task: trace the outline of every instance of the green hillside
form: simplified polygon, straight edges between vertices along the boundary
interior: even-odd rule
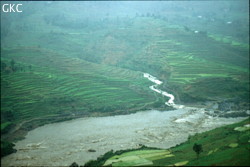
[[[23,2],[23,13],[1,13],[1,133],[5,134],[3,138],[12,141],[24,136],[27,131],[43,124],[87,116],[101,116],[119,114],[128,114],[133,112],[151,109],[169,110],[173,108],[163,105],[167,99],[153,92],[148,88],[153,83],[142,77],[144,72],[150,73],[164,82],[160,89],[174,95],[176,104],[183,104],[190,103],[195,106],[198,102],[231,100],[238,105],[238,109],[249,110],[249,40],[247,36],[249,25],[247,11],[244,6],[236,4],[231,7],[230,17],[226,15],[220,15],[220,7],[214,7],[213,22],[210,15],[204,12],[204,20],[200,21],[197,17],[200,10],[183,7],[164,5],[169,10],[160,10],[156,12],[144,9],[139,12],[136,8],[131,9],[118,5],[116,11],[110,11],[109,2],[96,3],[82,2]],[[229,18],[233,20],[232,26],[226,24]]]
[[[89,115],[89,113],[101,113],[103,112],[112,113],[124,111],[134,108],[139,108],[155,101],[155,96],[149,92],[148,87],[151,83],[142,77],[142,73],[115,67],[104,65],[99,65],[84,61],[78,58],[74,58],[61,55],[45,49],[37,48],[22,48],[2,49],[2,61],[7,63],[14,59],[17,70],[8,72],[6,70],[2,73],[1,78],[2,85],[1,86],[2,91],[1,96],[2,113],[6,120],[10,120],[15,123],[34,118],[46,116],[63,116],[76,115],[80,116]]]
[[[111,151],[100,157],[95,161],[90,161],[84,165],[87,166],[154,166],[250,166],[250,159],[249,161],[250,154],[249,119],[238,123],[229,125],[206,132],[189,137],[188,141],[176,146],[166,150],[162,149],[152,148],[143,147],[139,149],[131,151],[132,150],[126,150],[114,152]],[[195,151],[193,151],[193,147],[195,143],[201,144],[203,149],[198,158]]]

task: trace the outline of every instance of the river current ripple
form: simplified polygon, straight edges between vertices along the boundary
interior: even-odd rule
[[[133,148],[138,148],[139,144],[167,149],[181,143],[187,140],[188,136],[215,128],[220,126],[237,122],[242,120],[245,118],[226,118],[212,117],[205,114],[203,109],[198,109],[187,107],[186,108],[163,112],[154,110],[134,113],[136,114],[102,117],[94,117],[82,118],[58,123],[50,124],[37,128],[29,132],[25,139],[17,142],[15,147],[17,152],[2,158],[1,161],[1,166],[69,166],[73,161],[81,165],[92,159],[95,159],[99,156],[112,149],[115,150],[119,150]],[[88,152],[89,148],[97,151],[95,152]]]
[[[182,108],[185,106],[181,105],[177,105],[174,103],[174,99],[175,99],[174,95],[170,94],[167,92],[161,90],[157,88],[157,87],[163,83],[163,82],[159,80],[155,77],[147,73],[144,73],[143,76],[152,82],[156,84],[149,87],[149,88],[154,91],[160,94],[169,98],[170,99],[166,102],[165,103],[166,105],[171,106],[175,108]]]
[[[127,115],[100,117],[93,117],[81,118],[69,121],[44,125],[33,130],[28,133],[25,139],[17,142],[15,148],[17,152],[2,158],[1,161],[1,166],[68,166],[74,162],[82,165],[88,161],[96,158],[111,150],[118,150],[134,148],[138,148],[140,144],[153,147],[163,148],[167,149],[183,142],[187,140],[188,136],[210,130],[221,126],[238,122],[246,118],[242,117],[234,118],[229,118],[213,117],[207,114],[204,108],[200,108],[188,107],[175,104],[173,95],[158,89],[157,85],[163,84],[158,79],[144,72],[144,76],[156,84],[150,87],[152,90],[170,98],[165,104],[172,106],[177,110],[167,111],[160,111],[154,110],[139,112],[133,114]],[[95,152],[90,152],[89,150],[95,150]]]

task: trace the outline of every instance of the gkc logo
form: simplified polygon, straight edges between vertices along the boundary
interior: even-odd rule
[[[19,7],[23,5],[21,4],[3,4],[2,7],[2,11],[6,13],[9,12],[22,12],[21,8]]]

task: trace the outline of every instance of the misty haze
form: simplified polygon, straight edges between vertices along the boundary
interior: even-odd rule
[[[132,166],[223,166],[227,165],[240,166],[250,166],[249,73],[249,0],[237,1],[71,1],[17,1],[1,1],[1,166]]]

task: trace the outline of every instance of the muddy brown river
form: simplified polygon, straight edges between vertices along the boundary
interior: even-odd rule
[[[25,139],[17,142],[15,147],[18,151],[1,159],[1,166],[69,166],[73,161],[81,165],[92,159],[95,159],[99,156],[112,149],[117,150],[133,148],[138,148],[140,143],[149,146],[164,148],[169,148],[187,140],[188,136],[228,124],[238,122],[247,118],[226,118],[212,117],[206,114],[204,109],[200,109],[188,107],[184,107],[184,108],[171,111],[163,111],[163,112],[154,110],[148,111],[138,112],[134,114],[126,115],[102,117],[94,117],[82,118],[64,122],[49,124],[35,129],[29,132]],[[89,149],[95,150],[97,152],[88,152]]]

